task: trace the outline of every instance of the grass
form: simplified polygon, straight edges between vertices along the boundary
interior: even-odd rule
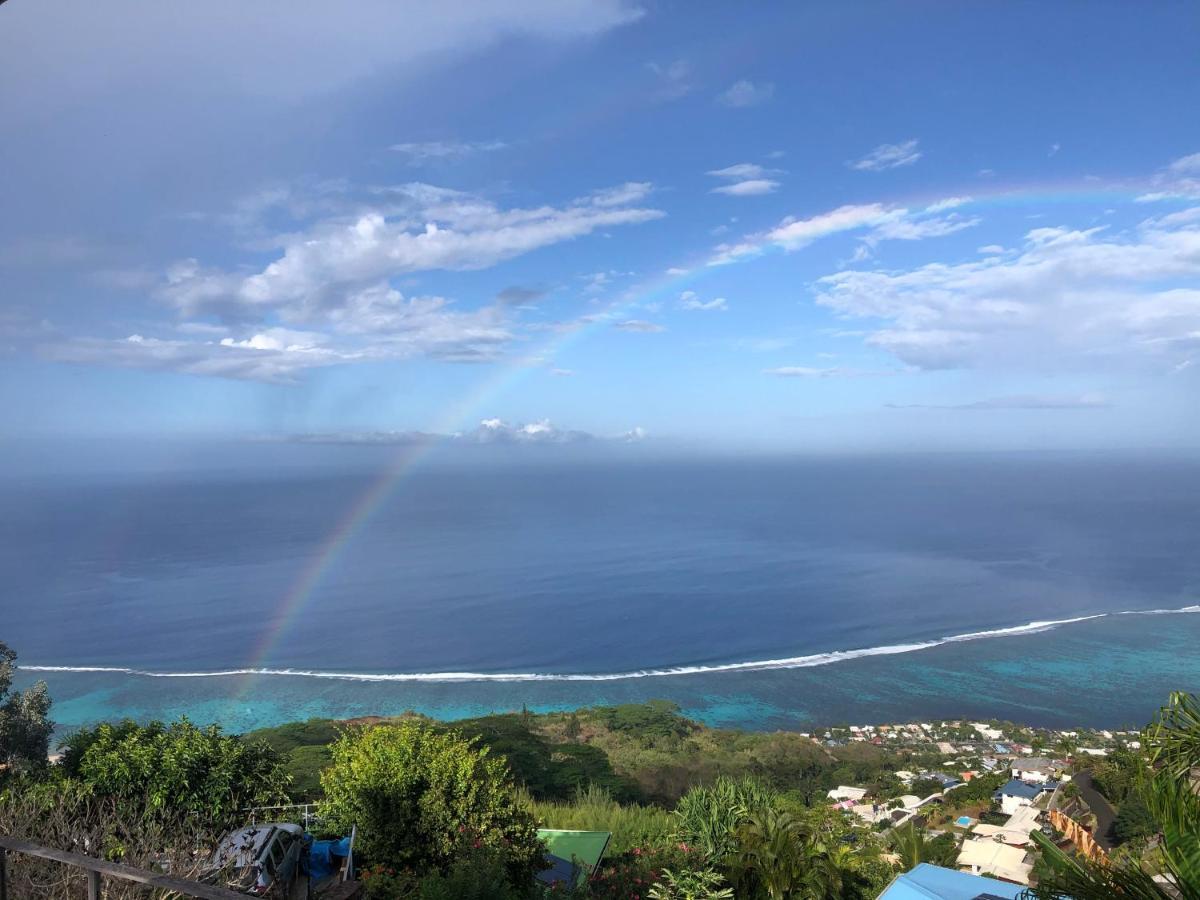
[[[608,853],[618,854],[637,847],[660,846],[669,841],[675,830],[676,821],[672,814],[661,808],[634,804],[619,804],[602,788],[593,786],[580,791],[571,802],[541,802],[533,800],[526,795],[526,802],[541,827],[571,830],[609,831],[613,834]]]

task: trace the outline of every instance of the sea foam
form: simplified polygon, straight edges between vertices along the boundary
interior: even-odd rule
[[[688,665],[609,673],[493,673],[459,672],[405,673],[361,673],[279,668],[240,668],[187,672],[167,672],[115,666],[22,665],[21,670],[36,672],[87,673],[108,673],[150,678],[213,678],[247,676],[298,677],[366,682],[426,682],[439,683],[480,682],[597,682],[731,672],[747,672],[816,667],[867,657],[895,655],[930,649],[946,644],[1045,632],[1067,625],[1114,616],[1200,613],[1200,604],[1174,609],[1129,610],[1109,613],[1099,613],[1056,620],[1033,621],[1022,625],[951,635],[929,640],[845,650],[838,650],[800,656],[705,665]]]

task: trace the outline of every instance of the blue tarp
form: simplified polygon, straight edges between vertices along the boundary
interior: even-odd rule
[[[344,837],[338,840],[327,840],[313,841],[308,856],[310,877],[315,881],[319,881],[336,873],[341,865],[343,859],[350,853],[350,837]]]

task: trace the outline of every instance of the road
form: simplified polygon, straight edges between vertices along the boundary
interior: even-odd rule
[[[1077,785],[1081,797],[1087,804],[1096,817],[1097,823],[1096,832],[1093,836],[1097,844],[1107,852],[1116,845],[1114,826],[1116,812],[1108,801],[1094,786],[1090,771],[1085,770],[1073,775],[1073,782]]]

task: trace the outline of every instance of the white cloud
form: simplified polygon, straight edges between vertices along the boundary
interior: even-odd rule
[[[759,105],[767,102],[772,98],[774,91],[773,83],[761,82],[757,83],[743,79],[736,82],[724,91],[717,95],[716,100],[721,105],[734,108],[741,108]]]
[[[981,221],[977,218],[965,219],[953,213],[947,216],[917,219],[905,217],[888,219],[880,223],[872,232],[867,241],[889,240],[920,240],[948,235],[975,226]]]
[[[658,333],[666,331],[665,326],[645,320],[630,319],[614,323],[613,327],[622,331],[636,333]]]
[[[1051,144],[1047,153],[1048,157],[1052,157],[1056,155],[1059,151],[1061,149],[1061,145],[1058,143]]]
[[[224,314],[261,315],[273,310],[286,324],[311,324],[334,318],[344,325],[355,309],[378,309],[378,304],[362,304],[362,292],[402,274],[441,269],[456,270],[481,269],[534,250],[581,237],[603,228],[649,221],[663,216],[662,211],[626,205],[650,190],[646,183],[631,183],[587,196],[569,206],[503,209],[480,197],[418,183],[388,189],[381,199],[386,201],[349,219],[337,217],[317,221],[305,230],[286,237],[281,254],[257,273],[246,275],[240,272],[202,269],[193,259],[171,267],[161,296],[188,316],[212,311]]]
[[[708,175],[731,182],[715,188],[710,192],[733,196],[756,196],[772,193],[780,186],[779,182],[770,177],[779,174],[780,170],[767,168],[753,163],[740,163],[720,169],[707,171]]]
[[[656,77],[657,85],[652,94],[653,98],[660,101],[669,101],[678,99],[690,93],[693,88],[692,77],[692,68],[689,62],[683,59],[678,59],[664,65],[652,62],[646,64],[647,69]]]
[[[771,175],[778,174],[779,170],[766,168],[758,164],[750,163],[739,163],[721,169],[709,170],[706,174],[719,178],[734,180],[760,179]]]
[[[166,340],[134,334],[122,340],[75,338],[41,345],[38,349],[42,357],[60,362],[177,372],[192,375],[272,382],[289,382],[306,369],[354,361],[364,357],[317,346],[277,346],[269,336],[228,343],[222,342]]]
[[[1079,409],[1083,410],[1108,408],[1112,405],[1107,398],[1099,394],[1084,394],[1082,395],[1015,395],[989,398],[960,404],[887,404],[888,408],[905,409],[978,410],[1058,410]]]
[[[94,95],[99,86],[89,73],[104,71],[104,87],[118,97],[154,89],[173,96],[178,85],[236,94],[241,99],[268,98],[289,101],[316,94],[329,97],[336,89],[383,71],[414,84],[434,66],[512,39],[563,41],[590,37],[640,19],[644,11],[624,0],[523,0],[405,4],[366,0],[349,10],[324,4],[298,4],[289,0],[257,0],[251,4],[229,0],[191,4],[148,4],[139,0],[112,0],[104,5],[84,4],[71,11],[71,28],[60,27],[61,11],[51,4],[33,3],[5,9],[5,54],[0,63],[5,84],[18,72],[39,70],[39,84],[25,94],[43,108],[71,105]]]
[[[758,196],[773,193],[781,184],[777,181],[766,179],[753,179],[733,183],[715,188],[710,192],[732,196]]]
[[[900,374],[897,370],[875,371],[841,367],[780,366],[763,370],[763,374],[773,375],[778,377],[816,379],[840,377],[865,377],[888,376]]]
[[[1200,151],[1180,158],[1175,160],[1169,164],[1168,169],[1177,174],[1200,174]]]
[[[495,151],[507,148],[509,144],[498,140],[469,142],[459,141],[440,141],[399,143],[391,145],[389,149],[407,157],[409,164],[418,166],[434,162],[441,162],[457,160],[476,154]]]
[[[862,171],[881,171],[914,164],[923,156],[918,147],[918,140],[913,139],[897,144],[884,144],[880,145],[859,159],[846,163],[850,168]]]
[[[627,182],[621,185],[593,192],[585,200],[595,206],[602,207],[610,207],[625,206],[639,202],[646,198],[653,190],[653,185],[649,182]]]
[[[679,296],[678,305],[680,309],[692,311],[703,311],[726,310],[728,306],[726,298],[720,297],[705,301],[701,300],[694,291],[684,291]]]
[[[1150,219],[1133,234],[1106,236],[1103,229],[1036,228],[1028,232],[1023,249],[1013,254],[957,264],[933,263],[906,271],[845,271],[823,277],[817,283],[817,302],[848,318],[879,320],[884,324],[867,335],[867,342],[919,367],[1007,366],[1025,369],[1105,369],[1119,364],[1171,368],[1200,348],[1200,289],[1163,286],[1173,280],[1200,277],[1200,227],[1183,218],[1165,224]]]
[[[720,265],[761,253],[767,246],[775,246],[789,252],[801,249],[821,238],[834,234],[871,228],[870,233],[862,239],[870,246],[885,240],[919,240],[947,235],[976,225],[979,219],[964,219],[954,213],[941,217],[929,217],[927,210],[913,212],[904,208],[873,203],[847,205],[804,219],[789,216],[768,232],[746,236],[741,242],[718,245],[707,265]],[[859,247],[851,262],[859,262],[869,257],[869,251]]]
[[[989,244],[978,247],[978,252],[982,254],[986,254],[990,255],[1001,254],[1005,252],[1005,248],[1001,245],[997,244]]]
[[[1155,174],[1151,180],[1152,189],[1135,198],[1140,202],[1155,202],[1165,200],[1188,199],[1200,199],[1200,153],[1195,153],[1174,160],[1164,169]]]
[[[932,214],[947,211],[969,203],[973,202],[973,198],[968,196],[956,196],[943,199],[932,204],[926,207],[925,211]]]

